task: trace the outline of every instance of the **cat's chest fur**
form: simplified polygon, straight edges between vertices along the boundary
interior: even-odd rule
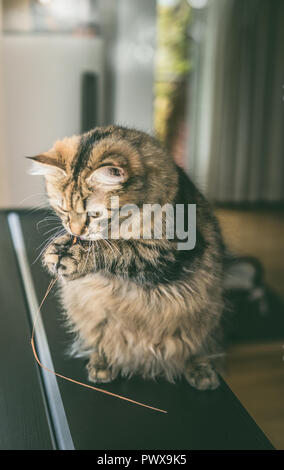
[[[90,349],[96,343],[99,349],[107,358],[110,364],[118,368],[127,375],[142,368],[142,375],[155,375],[163,368],[162,363],[167,359],[169,375],[171,370],[170,363],[176,363],[189,347],[190,339],[186,344],[185,337],[181,338],[179,331],[186,307],[172,298],[170,292],[162,291],[157,292],[147,291],[131,283],[118,279],[110,280],[100,274],[96,273],[62,285],[61,293],[64,308],[73,327],[79,334],[85,348]]]

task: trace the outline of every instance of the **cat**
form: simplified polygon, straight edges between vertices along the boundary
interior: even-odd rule
[[[43,263],[50,273],[59,277],[61,301],[69,322],[78,338],[76,345],[78,352],[88,356],[87,373],[91,382],[108,382],[120,375],[129,377],[138,374],[145,378],[163,377],[172,382],[183,376],[195,388],[202,390],[218,388],[219,380],[214,358],[221,354],[220,343],[221,333],[220,322],[223,309],[223,240],[217,222],[208,203],[182,169],[177,166],[172,158],[156,139],[143,132],[118,126],[96,127],[82,136],[73,136],[56,142],[50,151],[33,157],[33,174],[44,175],[50,205],[60,218],[66,233],[51,242],[43,254]],[[140,208],[144,204],[172,205],[181,204],[196,204],[197,227],[195,248],[188,250],[177,250],[177,239],[166,239],[164,227],[160,239],[119,236],[104,240],[97,224],[98,207],[105,206],[108,213],[104,220],[108,229],[113,212],[110,201],[114,197],[119,198],[119,207],[132,203]]]

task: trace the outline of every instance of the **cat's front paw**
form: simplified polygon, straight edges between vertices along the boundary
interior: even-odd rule
[[[217,388],[220,384],[218,376],[216,372],[213,368],[211,364],[203,363],[205,364],[200,364],[192,365],[188,370],[185,375],[186,378],[190,385],[199,390],[213,390]]]
[[[67,279],[72,279],[78,276],[78,266],[81,260],[80,248],[76,245],[71,244],[70,236],[64,236],[52,243],[47,249],[44,254],[43,263],[47,267],[51,274],[55,275],[59,275]]]
[[[88,377],[89,381],[96,383],[106,383],[112,381],[115,377],[114,373],[113,372],[108,366],[105,360],[97,353],[93,353],[90,358],[89,362],[87,365],[87,369]]]

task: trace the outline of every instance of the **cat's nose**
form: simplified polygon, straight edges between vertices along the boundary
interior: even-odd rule
[[[84,232],[85,234],[86,228],[86,222],[87,218],[85,214],[81,214],[83,215],[77,215],[72,217],[69,224],[70,230],[71,231],[73,235],[78,236],[83,235]]]
[[[79,236],[83,234],[83,230],[81,226],[75,223],[71,224],[70,222],[70,229],[73,235]]]

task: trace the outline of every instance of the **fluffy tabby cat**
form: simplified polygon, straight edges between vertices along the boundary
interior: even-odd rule
[[[113,380],[119,373],[126,376],[139,374],[146,378],[163,376],[172,381],[183,375],[191,385],[201,390],[217,388],[219,382],[213,360],[219,353],[218,341],[220,330],[219,324],[223,306],[222,301],[223,245],[217,223],[206,201],[183,171],[175,163],[157,141],[145,133],[117,126],[96,128],[81,136],[75,136],[58,141],[50,151],[32,158],[34,162],[35,174],[44,174],[50,205],[59,216],[66,231],[64,235],[52,241],[44,253],[43,263],[53,275],[59,274],[61,300],[69,321],[78,337],[77,348],[88,355],[88,380],[95,382],[107,382]],[[197,204],[197,240],[194,250],[177,251],[177,239],[167,240],[163,234],[162,239],[128,239],[122,236],[118,239],[102,240],[96,233],[97,204],[105,204],[110,218],[110,196],[119,196],[119,205],[136,204],[139,208],[143,203],[158,204]],[[77,236],[77,242],[72,244],[73,235]]]

